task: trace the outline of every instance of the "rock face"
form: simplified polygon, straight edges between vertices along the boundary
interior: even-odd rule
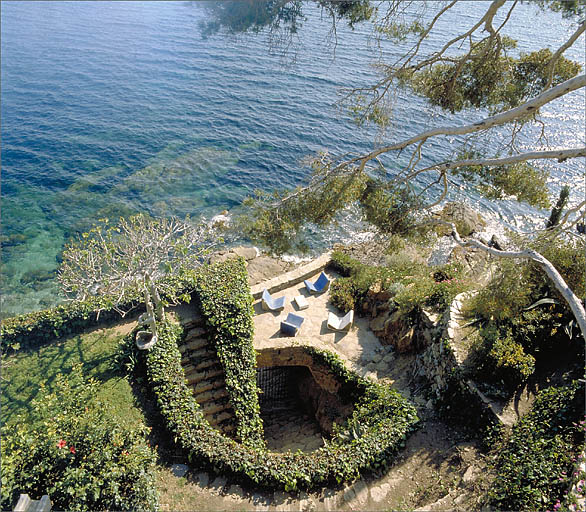
[[[247,269],[249,277],[249,284],[252,286],[259,283],[280,275],[292,269],[294,265],[285,261],[265,255],[262,255],[256,247],[247,247],[242,246],[216,252],[211,255],[208,262],[212,264],[227,261],[225,260],[241,257],[246,261]]]
[[[393,294],[389,289],[382,291],[379,283],[374,283],[368,292],[367,297],[362,306],[362,313],[372,317],[369,327],[384,345],[391,345],[399,353],[418,351],[428,346],[433,338],[438,316],[422,310],[415,319],[409,318],[397,309],[392,300]]]
[[[462,203],[452,202],[446,204],[442,211],[440,213],[440,218],[445,221],[452,222],[456,225],[460,236],[468,236],[475,232],[480,231],[486,224],[481,215],[468,206]],[[446,235],[450,234],[450,229],[445,226],[441,226],[438,231],[443,235]]]

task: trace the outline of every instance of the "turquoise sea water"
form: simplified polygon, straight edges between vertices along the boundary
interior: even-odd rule
[[[1,4],[2,223],[3,247],[2,315],[9,315],[44,308],[59,300],[53,277],[64,242],[72,235],[87,229],[98,219],[145,211],[155,215],[210,216],[234,207],[253,189],[300,185],[310,172],[301,159],[323,149],[335,153],[366,151],[375,144],[377,132],[371,128],[358,129],[334,106],[340,86],[369,84],[377,75],[369,64],[377,54],[367,26],[352,31],[339,24],[335,57],[328,39],[330,26],[313,4],[305,4],[306,19],[287,56],[270,53],[266,34],[231,36],[219,34],[203,40],[198,24],[207,15],[198,2],[5,2]],[[394,126],[383,136],[384,141],[407,137],[428,127],[477,119],[478,113],[455,117],[427,107],[421,100],[406,94],[398,96]],[[523,51],[549,44],[554,47],[570,35],[573,23],[553,14],[541,15],[535,7],[524,5],[514,35]],[[552,147],[584,144],[584,91],[558,101],[543,113],[551,125],[548,142]],[[573,184],[575,198],[584,195],[584,163],[548,164],[552,172],[552,192],[564,182]],[[515,226],[529,221],[539,213],[509,200],[498,204],[482,200],[480,207]],[[440,27],[437,41],[470,21],[475,12],[487,4],[472,1]],[[350,215],[337,231],[316,234],[315,251],[336,240],[350,238],[361,228]],[[456,140],[447,139],[430,144],[423,163],[449,155]],[[584,62],[584,37],[568,54]],[[454,194],[475,204],[478,200],[461,187]],[[398,52],[391,44],[381,48],[386,59]],[[403,157],[388,157],[389,168],[398,168]],[[520,138],[520,147],[534,147],[531,138]]]

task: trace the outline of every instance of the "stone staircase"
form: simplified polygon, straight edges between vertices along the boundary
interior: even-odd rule
[[[225,384],[223,368],[214,350],[207,340],[203,318],[196,316],[183,325],[186,335],[179,349],[182,355],[181,363],[183,367],[188,385],[193,391],[194,396],[200,407],[206,420],[215,428],[224,434],[233,437],[236,431],[236,420]]]

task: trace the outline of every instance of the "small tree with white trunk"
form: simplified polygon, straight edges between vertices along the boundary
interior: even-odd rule
[[[178,290],[166,277],[179,277],[202,264],[205,256],[216,242],[212,229],[204,223],[193,225],[188,221],[175,218],[157,219],[140,214],[127,219],[121,218],[117,224],[110,224],[109,219],[101,219],[98,225],[67,246],[63,253],[63,261],[59,270],[58,279],[62,289],[72,300],[85,300],[93,296],[102,296],[102,309],[112,308],[123,316],[129,311],[123,307],[132,299],[143,296],[146,312],[140,321],[149,325],[151,329],[149,347],[157,340],[157,323],[164,320],[164,296],[169,300],[179,300]]]

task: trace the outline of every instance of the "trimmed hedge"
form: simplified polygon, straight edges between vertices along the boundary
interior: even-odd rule
[[[84,301],[76,301],[45,310],[30,313],[4,319],[0,329],[2,350],[6,352],[34,348],[54,341],[60,337],[79,333],[90,327],[105,324],[120,318],[120,314],[113,308],[111,297],[93,297]],[[177,297],[193,289],[193,274],[178,278],[168,278],[166,283],[176,290],[173,294]],[[141,292],[137,291],[132,297],[118,307],[123,310],[135,310],[142,313],[145,309]]]
[[[496,462],[497,475],[488,493],[490,505],[500,510],[549,510],[557,508],[555,503],[562,500],[572,481],[571,474],[576,463],[576,457],[583,448],[584,440],[584,397],[584,385],[576,382],[568,386],[548,388],[540,392],[535,401],[531,411],[514,426],[510,437],[504,446],[500,448]]]
[[[181,326],[165,323],[161,328],[159,341],[152,349],[144,354],[148,379],[160,411],[176,441],[188,454],[189,461],[195,465],[209,467],[222,474],[229,474],[242,482],[272,489],[296,490],[302,488],[307,489],[352,480],[358,477],[362,471],[387,465],[419,421],[414,407],[395,390],[366,380],[348,371],[340,360],[333,354],[306,347],[313,357],[328,365],[344,387],[351,390],[351,396],[358,397],[353,414],[342,427],[337,428],[333,438],[323,447],[311,453],[270,453],[263,447],[240,444],[212,428],[204,418],[186,382],[181,363],[181,357],[177,344],[182,334]]]
[[[203,268],[197,274],[195,281],[195,297],[199,304],[200,311],[205,318],[208,338],[213,345],[224,370],[226,386],[237,421],[237,437],[246,445],[260,447],[264,446],[263,429],[258,398],[259,390],[256,383],[256,356],[253,344],[252,298],[248,283],[248,277],[244,260],[239,258]]]

